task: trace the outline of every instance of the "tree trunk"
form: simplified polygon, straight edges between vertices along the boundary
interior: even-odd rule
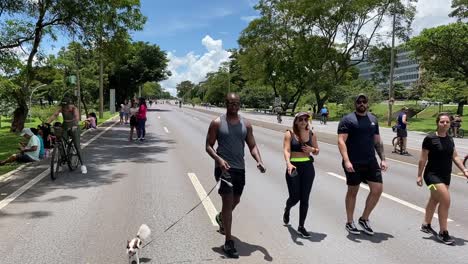
[[[24,128],[24,124],[28,113],[28,109],[25,101],[18,98],[19,102],[18,103],[19,105],[15,110],[13,114],[13,120],[12,122],[10,131],[13,132],[20,132]],[[20,100],[22,101],[24,102],[20,102]]]
[[[468,102],[465,100],[463,100],[458,103],[457,114],[460,114],[458,115],[463,116],[463,111],[464,105]]]
[[[80,95],[81,98],[80,98],[83,105],[83,106],[86,116],[87,117],[89,113],[88,112],[87,106],[84,99],[82,92]]]

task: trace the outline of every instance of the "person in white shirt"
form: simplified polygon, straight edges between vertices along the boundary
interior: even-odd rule
[[[20,135],[29,140],[26,146],[20,144],[20,153],[12,155],[7,159],[3,161],[0,161],[0,165],[4,165],[15,161],[22,162],[33,162],[39,160],[40,144],[40,139],[32,132],[30,128],[24,128]]]

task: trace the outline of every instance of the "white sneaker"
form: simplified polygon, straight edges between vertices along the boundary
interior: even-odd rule
[[[81,173],[83,174],[87,174],[87,167],[84,165],[82,165],[81,168]]]

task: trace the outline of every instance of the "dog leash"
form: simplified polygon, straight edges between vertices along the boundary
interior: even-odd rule
[[[207,199],[212,192],[218,185],[221,181],[223,181],[231,187],[233,186],[232,183],[224,179],[223,180],[223,176],[221,176],[220,181],[217,182],[203,199],[191,209],[187,212],[181,217],[176,221],[174,222],[167,228],[160,234],[162,234],[166,233],[168,231],[189,214],[194,210]],[[143,246],[142,245],[142,249],[151,243],[157,238],[155,237]]]

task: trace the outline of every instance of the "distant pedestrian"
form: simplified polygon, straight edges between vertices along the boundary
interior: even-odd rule
[[[360,231],[355,226],[353,218],[357,195],[359,190],[359,185],[366,182],[369,186],[370,192],[366,200],[364,211],[358,222],[368,235],[373,235],[374,232],[370,225],[369,218],[370,214],[377,204],[381,195],[383,188],[381,170],[385,171],[387,167],[384,154],[383,144],[379,132],[379,125],[376,117],[368,112],[368,98],[363,94],[356,96],[355,105],[355,112],[349,114],[343,117],[338,126],[338,145],[340,153],[343,159],[342,165],[345,171],[348,188],[345,200],[347,219],[345,229],[352,234],[360,234]],[[376,151],[381,160],[380,167],[375,156]]]
[[[289,196],[286,202],[286,206],[284,210],[283,219],[284,224],[289,224],[290,212],[291,208],[300,202],[299,217],[299,223],[297,231],[299,235],[308,238],[310,235],[304,226],[309,206],[309,198],[315,176],[315,171],[311,154],[317,155],[319,151],[316,134],[313,133],[309,126],[309,113],[305,112],[300,112],[295,115],[292,130],[287,130],[284,135],[283,146],[283,152],[287,167],[285,176],[288,189]]]
[[[130,119],[130,130],[129,141],[132,141],[133,139],[133,133],[136,128],[137,128],[138,122],[137,120],[138,110],[139,109],[137,103],[134,101],[131,102],[132,105],[129,111]]]
[[[145,125],[145,124],[147,120],[146,114],[147,116],[147,107],[145,98],[141,97],[140,99],[139,97],[139,107],[137,117],[137,140],[144,141],[146,132]]]
[[[450,127],[450,115],[447,113],[440,113],[436,119],[437,128],[436,132],[425,137],[422,144],[422,149],[418,168],[417,185],[422,186],[424,180],[430,191],[430,197],[426,206],[425,215],[421,230],[426,233],[436,234],[435,230],[430,226],[436,209],[438,205],[438,215],[440,230],[437,237],[440,241],[448,245],[454,243],[454,239],[449,235],[447,222],[450,205],[450,199],[449,186],[451,181],[452,161],[464,174],[468,179],[468,170],[463,164],[457,153],[453,139],[447,134]]]

